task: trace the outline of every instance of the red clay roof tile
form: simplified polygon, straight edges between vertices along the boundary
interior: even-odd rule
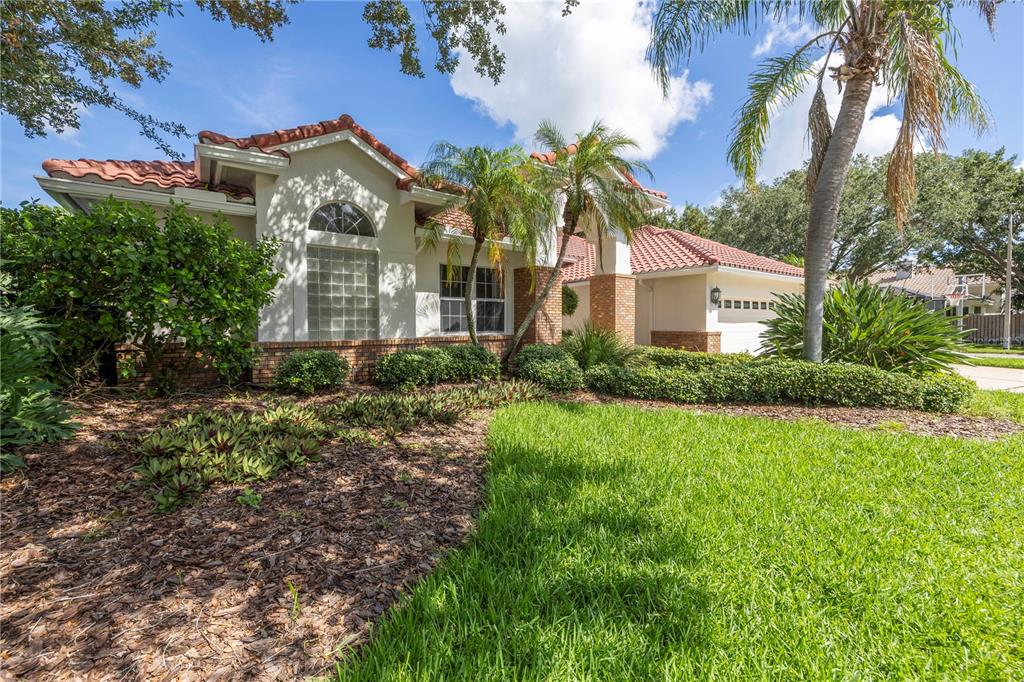
[[[166,161],[108,160],[80,159],[76,160],[48,159],[41,165],[50,177],[64,176],[79,179],[91,176],[107,182],[122,181],[132,185],[141,186],[152,185],[162,189],[170,189],[177,187],[204,189],[221,192],[237,199],[254,197],[248,188],[225,184],[215,186],[202,182],[196,174],[194,164],[190,162]]]
[[[803,277],[803,269],[685,232],[648,225],[634,231],[630,245],[630,260],[633,273],[638,274],[705,267],[717,265],[796,277]],[[594,274],[596,259],[594,245],[583,238],[573,236],[567,248],[566,265],[563,272],[563,281],[574,282],[586,280]],[[570,254],[575,260],[570,263]]]

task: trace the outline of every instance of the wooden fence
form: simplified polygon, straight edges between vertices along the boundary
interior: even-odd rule
[[[972,330],[966,341],[976,343],[987,343],[1002,344],[1004,337],[1005,318],[1003,314],[986,314],[984,315],[970,315],[962,317],[963,324],[962,329]],[[1011,332],[1011,342],[1016,345],[1024,343],[1024,313],[1016,313],[1012,315]]]

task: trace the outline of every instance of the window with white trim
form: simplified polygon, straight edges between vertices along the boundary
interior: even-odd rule
[[[320,207],[315,211],[310,220],[309,226],[310,230],[357,236],[376,237],[373,224],[363,211],[350,203],[344,202],[333,202]]]
[[[309,340],[376,339],[379,334],[378,279],[378,256],[376,252],[311,245],[307,245],[307,315]]]
[[[502,283],[496,269],[490,268],[478,267],[476,272],[475,293],[473,300],[477,331],[481,333],[503,333],[505,329],[505,305]],[[440,329],[442,333],[468,333],[468,325],[465,307],[465,295],[469,271],[467,266],[453,268],[449,279],[448,267],[442,263],[439,268],[440,278]]]

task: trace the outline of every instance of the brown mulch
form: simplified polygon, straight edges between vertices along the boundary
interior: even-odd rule
[[[842,428],[891,430],[929,436],[946,436],[995,440],[1024,432],[1024,425],[1009,420],[953,414],[940,414],[909,410],[882,408],[788,405],[760,405],[738,404],[733,405],[691,404],[620,398],[583,392],[572,395],[572,400],[585,403],[602,404],[606,403],[625,404],[654,409],[671,408],[709,414],[722,414],[736,416],[749,416],[785,420],[817,419]]]
[[[209,392],[162,401],[96,395],[76,405],[83,428],[72,441],[22,452],[30,468],[1,481],[0,539],[0,678],[149,680],[292,679],[324,672],[336,658],[366,640],[372,624],[411,584],[425,575],[448,550],[461,544],[472,529],[481,494],[486,412],[453,427],[428,428],[373,446],[335,443],[324,447],[321,461],[252,487],[263,496],[259,510],[237,504],[238,487],[212,488],[193,506],[161,515],[131,482],[134,460],[126,439],[189,412],[212,407],[260,409],[267,394],[237,395]],[[1008,421],[887,409],[738,405],[690,405],[619,399],[578,392],[569,400],[785,419],[819,419],[843,427],[896,429],[914,433],[991,439],[1023,431],[1024,427]],[[289,583],[296,587],[298,606],[294,605]]]
[[[205,396],[169,401],[112,400],[81,404],[83,429],[73,441],[22,452],[30,468],[1,481],[3,551],[0,555],[0,680],[10,675],[39,679],[118,679],[141,680],[293,679],[322,672],[338,655],[365,640],[371,624],[399,597],[405,587],[428,573],[447,550],[462,543],[472,528],[481,493],[485,413],[453,427],[429,428],[378,446],[332,444],[324,447],[320,461],[252,488],[263,495],[259,510],[237,504],[238,487],[208,490],[195,505],[161,515],[131,482],[134,459],[118,431],[148,430],[179,414],[218,404],[242,409],[260,407],[258,396],[231,401]],[[294,607],[289,581],[298,592],[298,607]]]

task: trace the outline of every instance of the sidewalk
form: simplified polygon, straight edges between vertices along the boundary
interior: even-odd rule
[[[1006,390],[1017,393],[1024,393],[1024,369],[1016,369],[978,366],[954,365],[954,369],[961,375],[974,381],[980,389],[999,390]],[[1002,355],[1001,357],[1015,357],[1008,355]]]

